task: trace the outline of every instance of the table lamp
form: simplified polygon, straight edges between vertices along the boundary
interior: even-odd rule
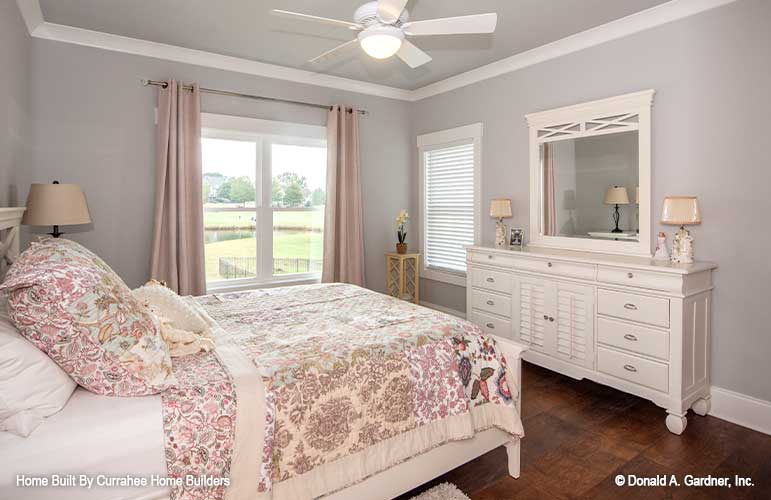
[[[612,217],[615,224],[615,228],[611,230],[611,233],[622,233],[623,231],[619,227],[620,214],[619,209],[619,205],[625,205],[629,204],[629,200],[627,191],[625,187],[613,186],[607,189],[604,200],[604,204],[609,205],[615,205],[615,208]]]
[[[672,262],[689,264],[694,262],[693,239],[690,235],[689,231],[685,229],[684,225],[695,225],[701,223],[701,214],[696,196],[671,196],[664,199],[661,218],[661,223],[669,225],[679,225],[680,227],[674,238],[671,258]]]
[[[502,247],[507,245],[506,234],[506,228],[503,222],[503,218],[512,218],[512,208],[510,199],[492,199],[490,205],[490,217],[497,218],[496,229],[496,246]]]
[[[85,197],[79,186],[74,184],[60,184],[57,180],[50,184],[32,184],[27,199],[26,209],[21,224],[35,226],[52,226],[53,230],[49,234],[55,238],[59,237],[63,234],[59,230],[59,226],[85,224],[90,223],[91,220]]]

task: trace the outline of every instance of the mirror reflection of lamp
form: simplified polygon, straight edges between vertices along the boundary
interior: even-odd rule
[[[612,186],[607,189],[604,200],[604,204],[609,205],[613,205],[615,206],[612,218],[615,224],[615,228],[610,231],[613,233],[623,233],[622,229],[620,229],[619,224],[620,216],[619,205],[629,205],[629,199],[626,187],[616,186]]]
[[[635,189],[635,204],[637,205],[636,210],[636,233],[639,234],[639,208],[640,190],[638,185]]]

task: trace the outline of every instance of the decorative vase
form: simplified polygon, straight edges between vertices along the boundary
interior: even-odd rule
[[[396,249],[398,254],[406,254],[407,252],[407,244],[405,243],[397,243],[396,245]]]

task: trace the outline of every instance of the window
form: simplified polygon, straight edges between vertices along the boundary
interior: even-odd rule
[[[208,290],[248,287],[288,282],[317,281],[321,275],[326,177],[326,147],[324,127],[285,123],[221,115],[203,114],[202,151],[206,278]]]
[[[420,160],[421,230],[422,275],[427,278],[465,286],[466,260],[465,246],[474,244],[478,241],[479,187],[479,174],[481,162],[482,123],[469,126],[418,136],[418,144]]]

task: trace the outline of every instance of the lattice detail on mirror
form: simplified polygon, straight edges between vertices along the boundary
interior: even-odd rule
[[[611,130],[623,131],[624,129],[631,130],[637,130],[639,123],[639,115],[636,113],[622,114],[595,118],[581,122],[573,122],[547,126],[537,129],[537,136],[539,140],[550,139],[568,136],[582,135],[587,133]]]

